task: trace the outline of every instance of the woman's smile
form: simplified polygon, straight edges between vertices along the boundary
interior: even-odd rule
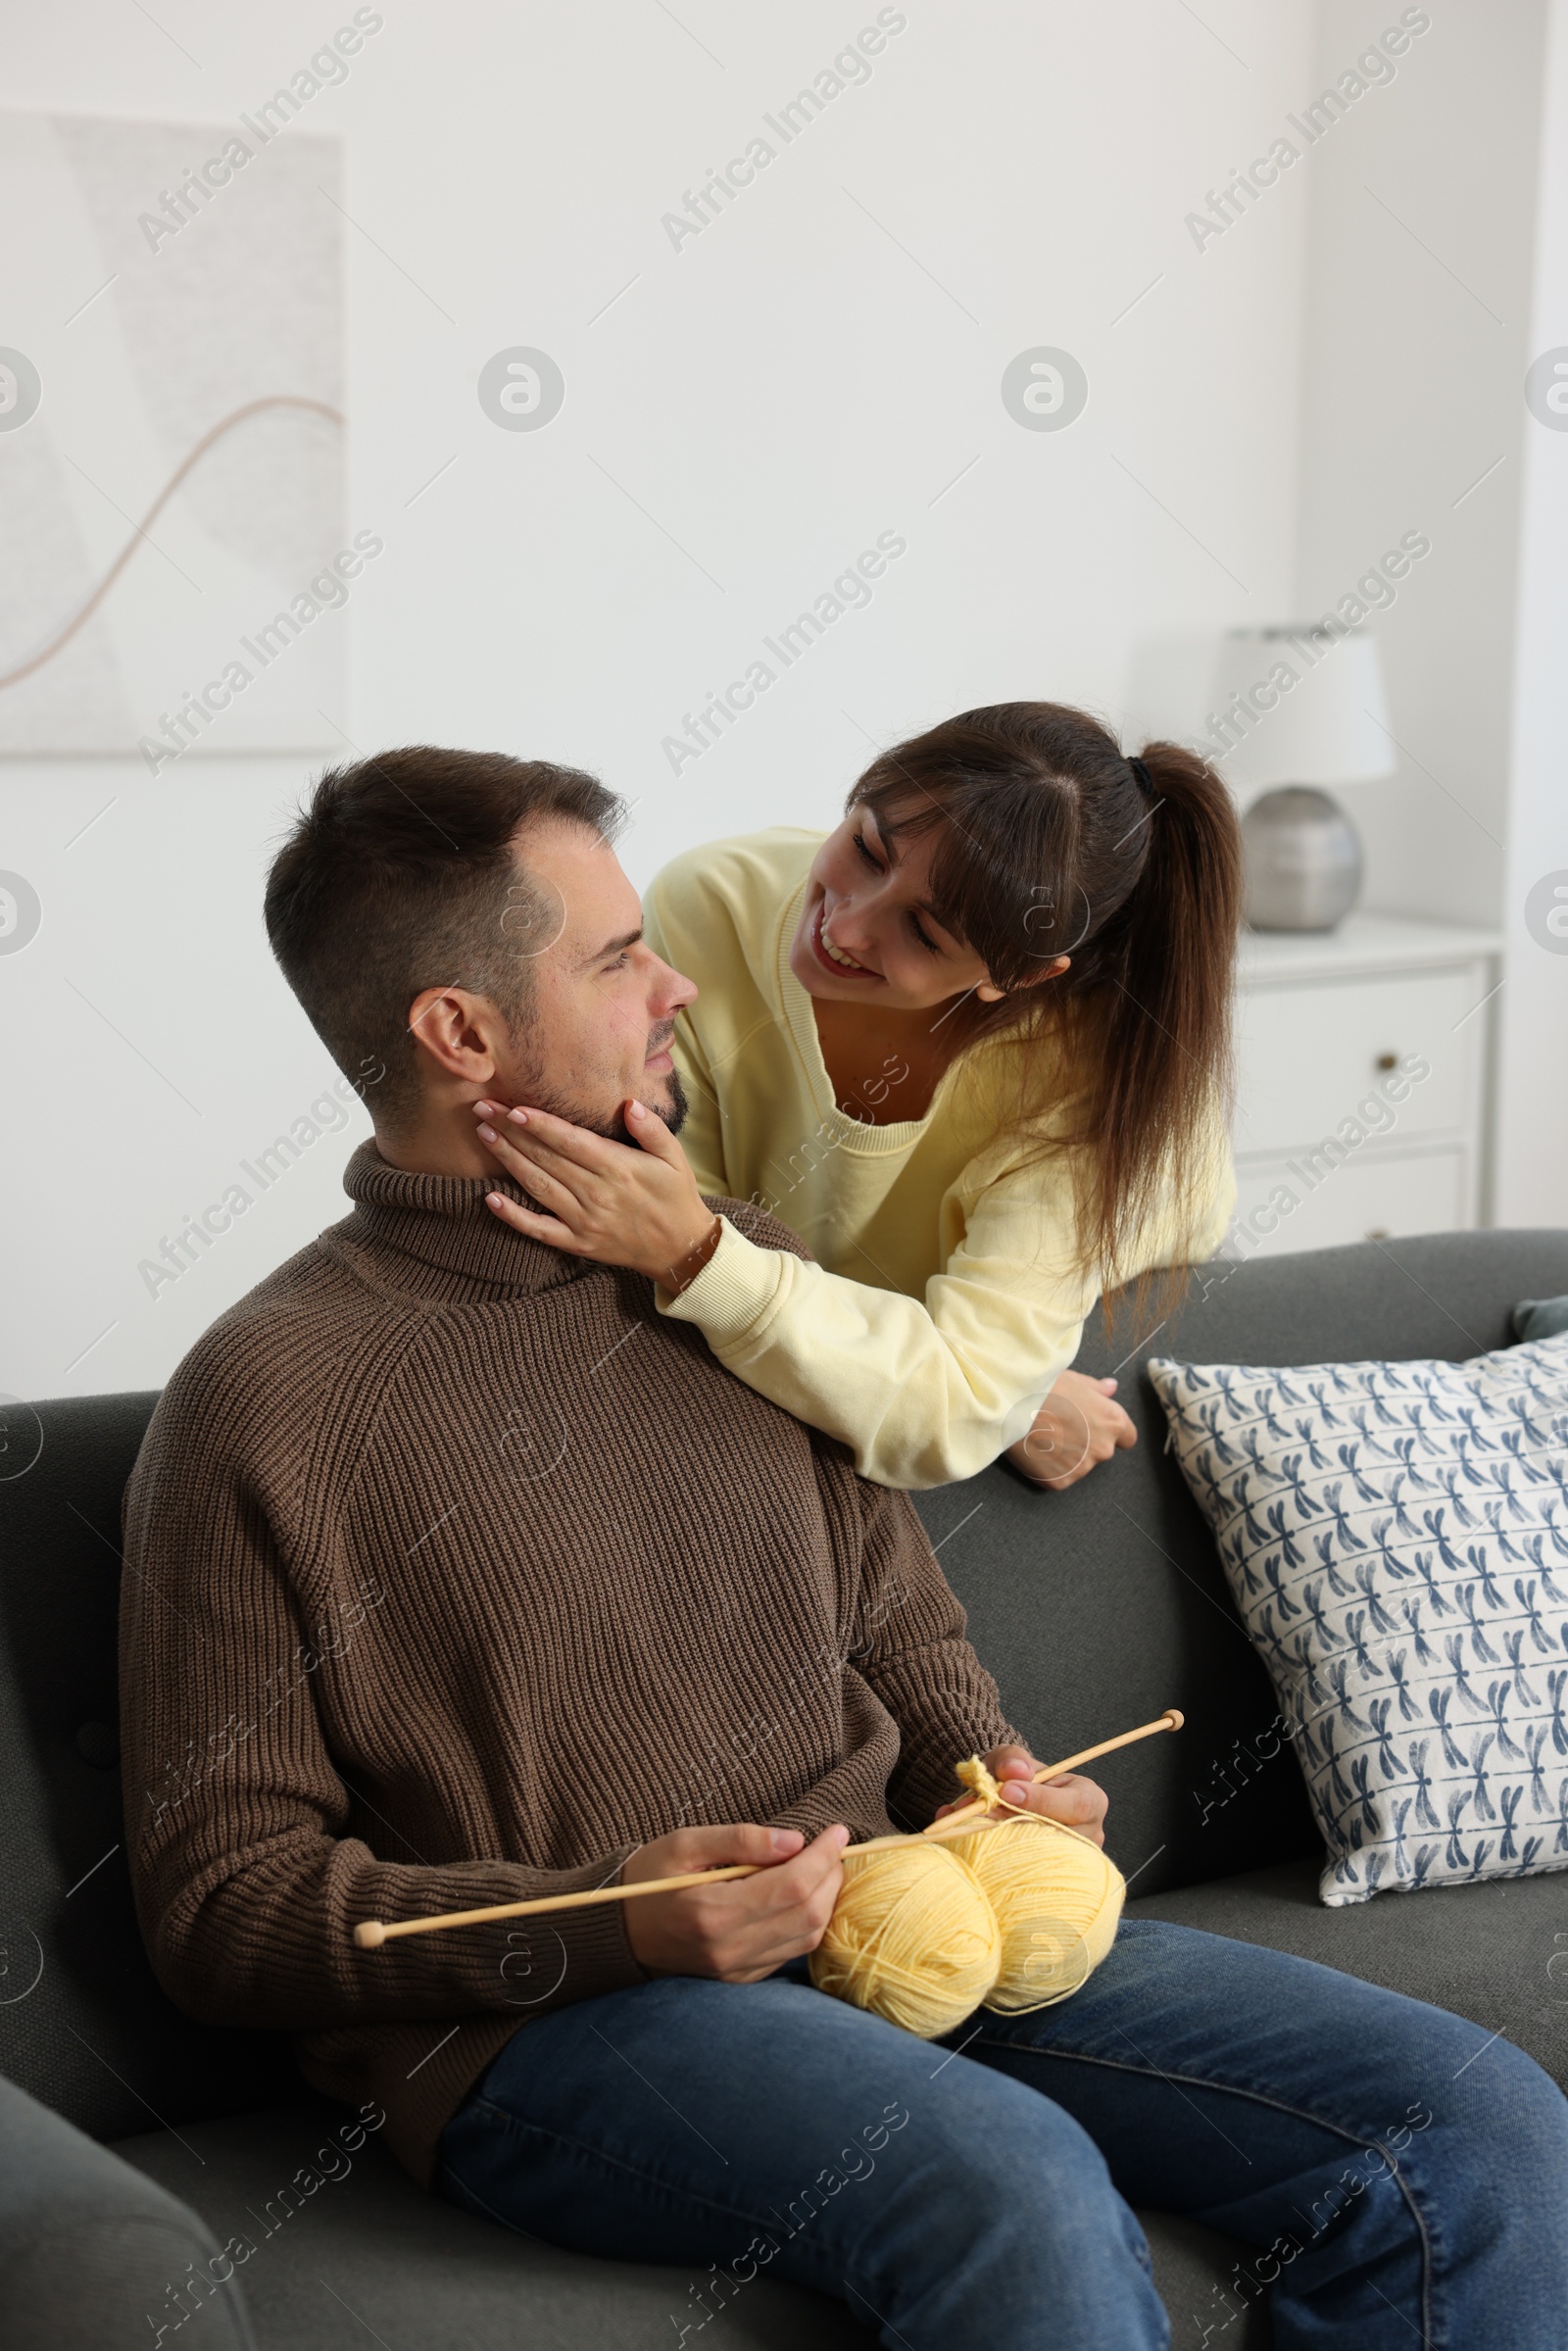
[[[827,906],[825,897],[817,906],[808,934],[811,946],[828,969],[847,976],[880,978],[880,974],[847,955],[826,936]]]

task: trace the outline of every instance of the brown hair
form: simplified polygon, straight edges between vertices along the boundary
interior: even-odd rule
[[[417,1053],[408,1025],[411,1003],[425,987],[460,986],[494,1002],[515,1031],[524,1018],[530,995],[531,949],[546,911],[513,853],[519,826],[551,816],[582,823],[610,838],[622,812],[619,800],[586,772],[502,755],[409,746],[323,773],[270,868],[264,908],[270,945],[285,976],[337,1064],[368,1098],[378,1124],[394,1127],[417,1110]]]
[[[965,1054],[982,1040],[1008,1039],[1017,1089],[1015,1117],[1020,1149],[1029,1154],[1072,1147],[1081,1250],[1107,1289],[1126,1275],[1135,1233],[1168,1191],[1191,1229],[1206,1209],[1216,1137],[1230,1101],[1232,967],[1241,910],[1240,831],[1227,785],[1200,757],[1170,742],[1151,742],[1141,754],[1148,791],[1106,728],[1082,710],[1048,703],[1012,703],[969,710],[880,756],[856,784],[848,806],[867,805],[887,837],[941,831],[931,864],[930,903],[941,923],[982,957],[1003,1001],[987,1005],[972,997],[955,1016]],[[1070,968],[1045,985],[1029,985],[1043,963],[1064,953]]]

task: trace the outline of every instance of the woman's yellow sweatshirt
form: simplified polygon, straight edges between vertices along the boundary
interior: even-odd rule
[[[727,1222],[712,1259],[676,1300],[660,1294],[660,1311],[696,1323],[720,1360],[753,1389],[851,1446],[861,1474],[889,1487],[926,1488],[970,1476],[1023,1436],[1059,1373],[1071,1364],[1099,1287],[1076,1257],[1071,1161],[1062,1151],[1029,1162],[1014,1137],[996,1140],[1007,1117],[998,1049],[979,1048],[947,1071],[924,1118],[868,1124],[870,1109],[897,1108],[898,1065],[868,1068],[857,1085],[860,1115],[837,1107],[810,1003],[787,962],[819,833],[781,827],[706,845],[663,867],[645,898],[646,935],[658,954],[698,984],[700,998],[678,1022],[673,1050],[691,1106],[681,1139],[701,1190],[761,1203],[804,1238],[817,1262],[759,1248]],[[1211,1199],[1168,1205],[1141,1234],[1125,1273],[1212,1255],[1236,1199],[1228,1151],[1219,1149]]]

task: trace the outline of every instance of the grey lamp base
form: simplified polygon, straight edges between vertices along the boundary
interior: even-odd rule
[[[1311,786],[1284,786],[1265,793],[1249,808],[1242,822],[1246,920],[1257,931],[1331,932],[1355,904],[1360,892],[1363,862],[1360,842],[1343,808],[1326,793]]]

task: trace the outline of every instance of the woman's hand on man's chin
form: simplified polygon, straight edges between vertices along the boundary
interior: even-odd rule
[[[486,1196],[492,1212],[518,1232],[566,1252],[629,1268],[677,1293],[702,1268],[717,1237],[718,1219],[703,1202],[679,1143],[656,1114],[637,1102],[625,1104],[626,1125],[636,1141],[632,1148],[601,1137],[547,1112],[477,1101],[478,1137],[503,1172],[524,1189],[542,1212],[536,1213],[499,1193]]]
[[[1112,1378],[1093,1379],[1069,1370],[1061,1374],[1044,1401],[1027,1436],[1007,1449],[1007,1460],[1032,1482],[1057,1492],[1073,1485],[1119,1449],[1129,1448],[1137,1443],[1137,1429],[1125,1410],[1114,1400],[1118,1383]]]

